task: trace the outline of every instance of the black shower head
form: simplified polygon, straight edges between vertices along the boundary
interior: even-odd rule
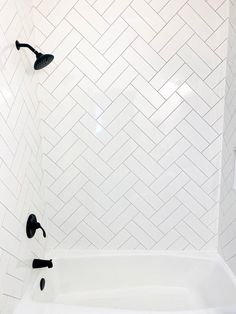
[[[18,43],[20,42],[16,41],[16,46],[17,50],[20,50],[21,47],[24,47],[30,49],[36,56],[36,60],[34,64],[34,68],[35,70],[39,70],[42,69],[48,65],[53,61],[54,57],[53,55],[49,54],[43,54],[36,51],[33,47],[28,44],[22,43]]]
[[[36,60],[34,64],[34,68],[35,70],[39,70],[45,67],[51,63],[53,61],[54,57],[53,55],[49,54],[44,54],[38,53],[36,56]]]

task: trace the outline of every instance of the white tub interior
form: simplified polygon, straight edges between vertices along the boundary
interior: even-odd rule
[[[33,290],[28,293],[28,302],[36,308],[40,309],[39,305],[49,309],[59,305],[64,306],[75,307],[78,313],[83,313],[82,308],[91,309],[95,311],[109,310],[136,311],[164,313],[194,313],[211,310],[217,310],[236,306],[236,284],[230,272],[217,255],[199,255],[192,256],[180,254],[136,253],[83,253],[67,258],[60,255],[54,258],[54,268],[43,273],[47,284],[42,292],[39,288],[39,282],[42,275],[39,270],[39,275],[34,284]]]

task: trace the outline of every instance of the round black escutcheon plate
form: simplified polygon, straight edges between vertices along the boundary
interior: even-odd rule
[[[43,277],[40,281],[40,289],[43,290],[45,286],[45,280]]]

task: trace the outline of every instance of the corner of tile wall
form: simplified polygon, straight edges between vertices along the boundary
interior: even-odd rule
[[[39,132],[40,117],[39,112],[39,105],[36,95],[37,78],[33,71],[33,55],[25,50],[17,51],[15,45],[16,39],[34,44],[34,25],[32,19],[32,6],[31,1],[24,0],[8,1],[0,1],[0,148],[0,269],[0,312],[4,314],[11,314],[24,293],[31,270],[32,259],[37,256],[44,256],[45,245],[38,233],[34,239],[28,240],[25,230],[27,218],[30,213],[35,213],[41,221],[44,209],[42,193],[42,178],[43,174],[41,163],[42,156],[41,147],[41,138]]]
[[[221,255],[234,272],[236,275],[236,192],[234,183],[235,177],[235,160],[236,138],[236,79],[236,5],[236,1],[234,0],[229,1],[229,29],[228,44],[227,65],[226,86],[226,90],[224,112],[223,146],[222,151],[222,164],[221,187],[220,209],[219,228],[219,243],[218,248]]]

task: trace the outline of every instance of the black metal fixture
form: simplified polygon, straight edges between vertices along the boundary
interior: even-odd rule
[[[38,259],[34,259],[32,264],[32,268],[46,268],[44,267],[52,268],[53,266],[52,259],[48,260]]]
[[[36,216],[33,214],[31,214],[28,218],[26,226],[26,233],[28,238],[32,238],[34,236],[37,229],[41,229],[43,233],[43,237],[45,238],[46,237],[46,233],[42,226],[41,225],[37,220]]]
[[[43,278],[41,278],[40,283],[40,290],[42,291],[45,287],[45,279]]]
[[[39,70],[42,69],[48,65],[53,61],[54,57],[53,55],[49,54],[43,54],[37,51],[30,45],[26,43],[21,43],[18,41],[15,42],[17,50],[20,50],[20,48],[27,48],[31,50],[36,56],[36,60],[34,64],[34,68],[35,70]]]

